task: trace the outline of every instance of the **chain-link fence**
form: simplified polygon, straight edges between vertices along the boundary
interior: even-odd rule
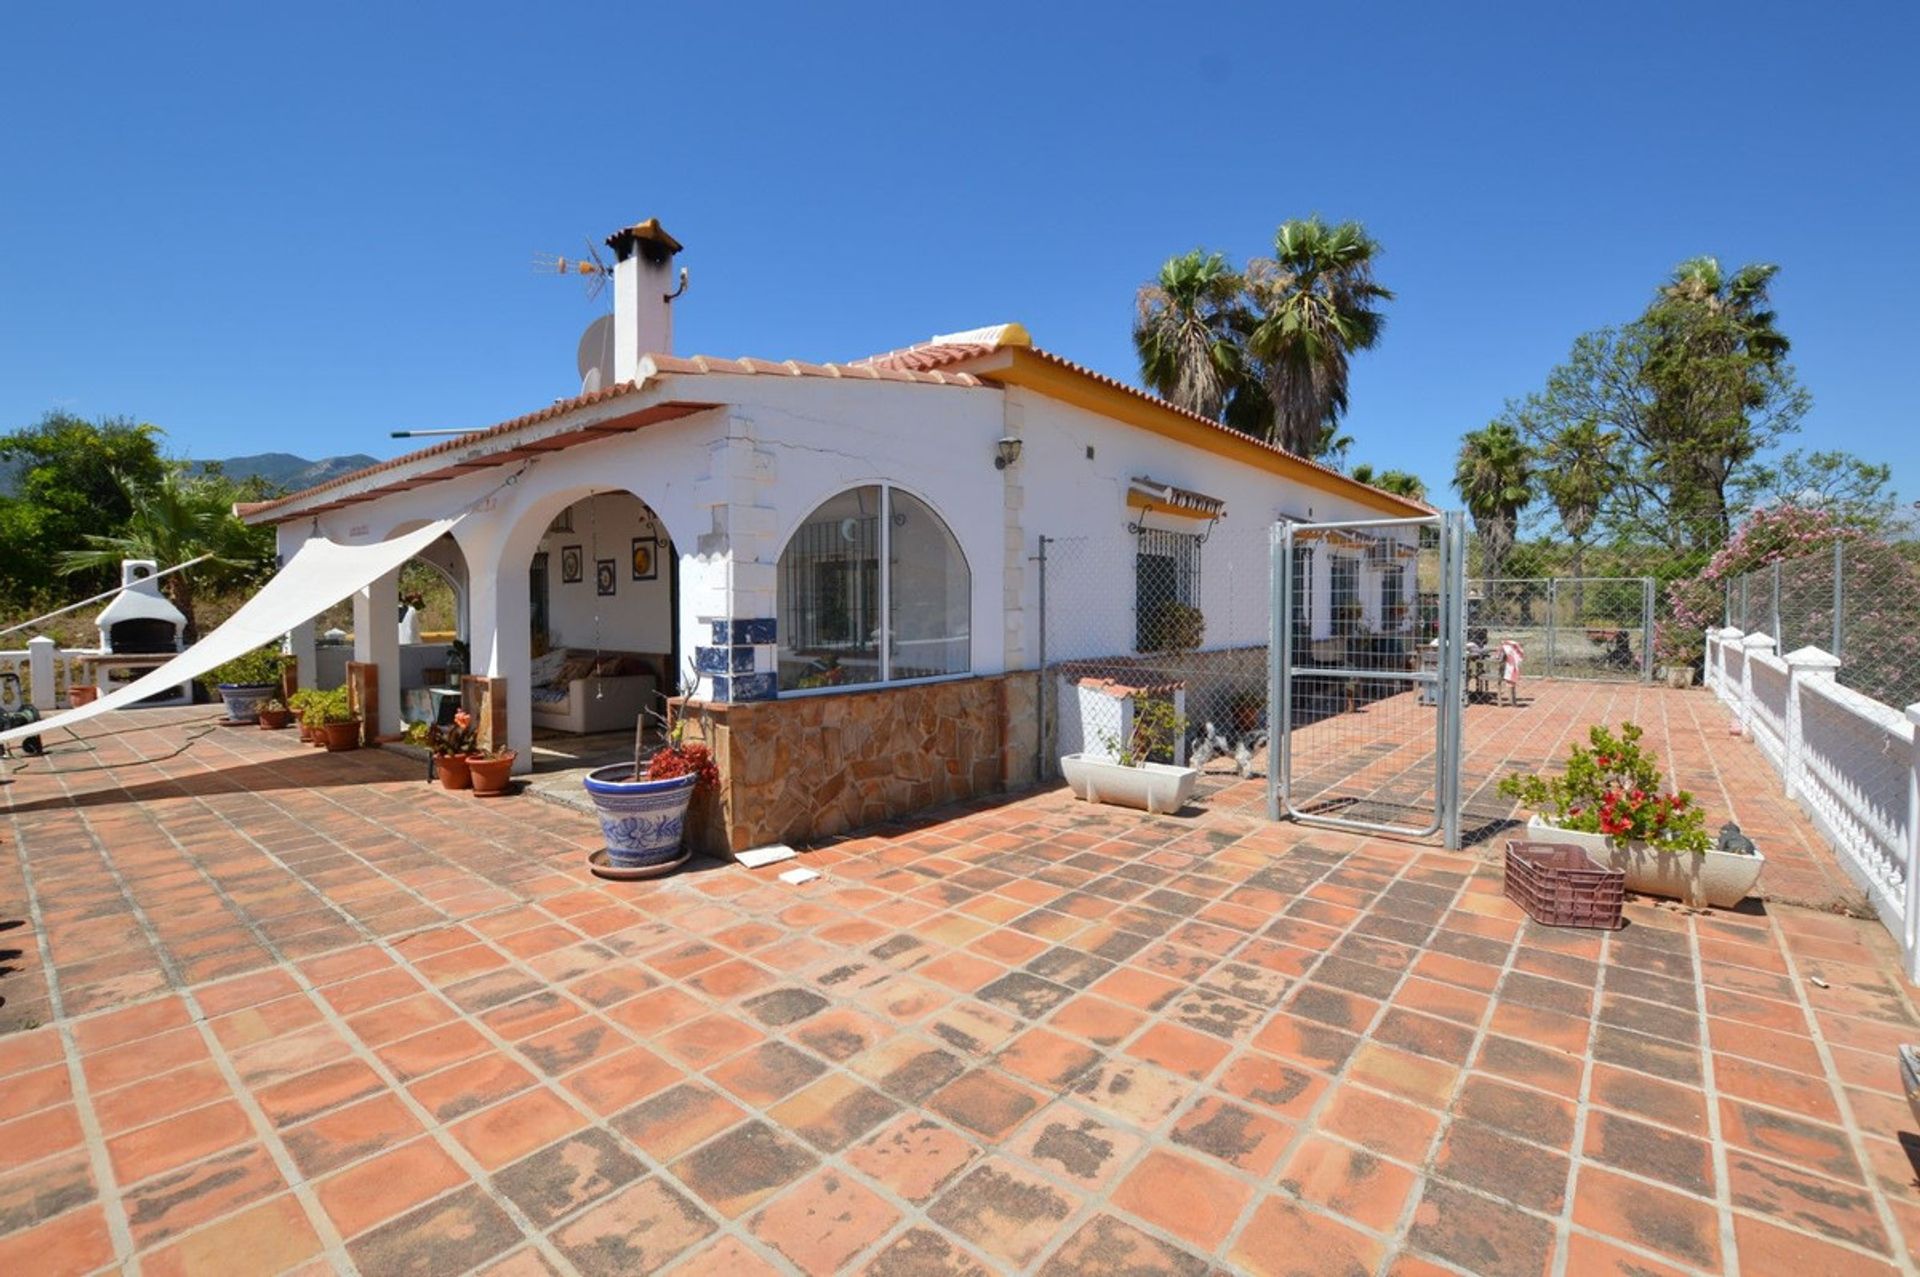
[[[1745,632],[1772,635],[1779,655],[1812,645],[1841,659],[1837,681],[1896,709],[1920,700],[1920,545],[1857,541],[1837,544],[1816,554],[1780,561],[1727,581],[1726,623]]]
[[[1045,643],[1042,700],[1045,768],[1051,773],[1061,755],[1084,752],[1182,763],[1202,769],[1204,795],[1266,775],[1270,563],[1268,527],[1196,524],[1193,532],[1140,527],[1125,536],[1042,538],[1040,544]],[[1250,784],[1243,796],[1250,807],[1264,802],[1264,788]]]
[[[1543,578],[1479,578],[1468,582],[1468,632],[1470,641],[1489,647],[1512,641],[1523,648],[1527,672],[1549,677],[1592,679],[1643,680],[1652,677],[1656,590],[1653,577],[1547,577]]]

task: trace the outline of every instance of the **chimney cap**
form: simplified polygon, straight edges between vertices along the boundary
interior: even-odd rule
[[[683,246],[661,226],[657,218],[649,218],[617,231],[606,239],[606,245],[615,252],[620,260],[624,260],[637,248],[648,261],[656,263],[664,262],[682,250]]]

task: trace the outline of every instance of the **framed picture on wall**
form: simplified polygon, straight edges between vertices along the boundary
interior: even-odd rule
[[[657,536],[645,536],[632,539],[631,562],[632,579],[636,581],[657,579],[657,553],[658,541]]]
[[[611,596],[616,593],[617,575],[617,561],[610,559],[596,560],[596,574],[597,594],[601,596]]]
[[[583,579],[583,564],[582,547],[578,545],[562,546],[560,559],[561,563],[561,583],[580,583]]]

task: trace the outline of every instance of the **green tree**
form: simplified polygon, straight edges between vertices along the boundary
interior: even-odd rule
[[[1667,516],[1689,528],[1696,548],[1721,545],[1732,532],[1731,492],[1741,469],[1796,425],[1810,403],[1785,360],[1790,347],[1769,304],[1769,287],[1779,268],[1770,264],[1750,264],[1728,273],[1712,257],[1698,257],[1680,264],[1638,322],[1646,337],[1640,374],[1647,392],[1644,444],[1651,472],[1665,483]]]
[[[1827,512],[1837,523],[1879,536],[1894,520],[1896,501],[1890,487],[1892,476],[1890,466],[1867,462],[1852,454],[1838,450],[1804,452],[1796,450],[1755,466],[1738,478],[1736,506],[1747,511],[1770,506],[1790,506]]]
[[[1246,276],[1255,314],[1245,345],[1272,408],[1272,440],[1301,455],[1314,456],[1324,428],[1337,422],[1348,406],[1349,362],[1352,353],[1374,347],[1386,323],[1379,306],[1394,295],[1374,279],[1373,264],[1381,248],[1357,220],[1330,225],[1315,216],[1283,223],[1276,232],[1274,257],[1251,262]]]
[[[1377,470],[1369,463],[1363,462],[1355,465],[1350,472],[1351,477],[1358,481],[1391,493],[1419,501],[1426,501],[1427,489],[1424,481],[1412,473],[1396,469]]]
[[[1585,555],[1589,534],[1616,479],[1617,437],[1601,429],[1595,421],[1574,421],[1547,432],[1536,446],[1541,486],[1570,542],[1574,624],[1579,625],[1585,615]]]
[[[119,476],[122,495],[132,511],[119,531],[107,534],[87,534],[79,538],[79,546],[54,555],[56,569],[67,575],[115,569],[122,559],[154,559],[167,568],[208,554],[208,562],[162,579],[160,589],[187,618],[187,640],[197,638],[196,591],[200,583],[214,589],[244,588],[272,574],[275,543],[270,529],[244,526],[232,513],[233,503],[252,494],[219,474],[190,477],[181,466],[170,466],[153,482],[145,483]]]
[[[1144,383],[1156,394],[1189,411],[1218,420],[1245,372],[1239,334],[1245,320],[1240,298],[1244,282],[1220,254],[1198,249],[1164,262],[1156,279],[1138,290],[1133,337]]]
[[[1520,514],[1533,501],[1535,479],[1532,453],[1514,425],[1501,419],[1477,431],[1469,432],[1462,440],[1453,481],[1474,521],[1483,546],[1483,575],[1489,578],[1503,577],[1506,558],[1514,544]]]
[[[10,607],[24,607],[30,599],[43,599],[56,583],[51,557],[57,549],[78,544],[83,535],[120,526],[131,514],[130,498],[115,476],[125,476],[134,486],[157,482],[167,468],[159,446],[163,433],[154,425],[107,417],[95,422],[62,412],[51,412],[34,425],[0,437],[0,464],[10,477],[9,494],[0,498],[0,586]],[[70,586],[84,596],[118,584],[118,570],[101,569],[85,573]]]

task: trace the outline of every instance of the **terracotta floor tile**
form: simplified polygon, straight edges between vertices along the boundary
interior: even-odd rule
[[[1720,1261],[1719,1226],[1712,1204],[1587,1165],[1580,1168],[1573,1192],[1573,1219],[1576,1224],[1698,1267],[1716,1268]]]
[[[769,1117],[824,1153],[841,1150],[900,1112],[901,1105],[846,1073],[829,1073],[767,1111]]]
[[[517,1062],[497,1053],[489,1053],[437,1072],[409,1086],[409,1093],[441,1122],[449,1121],[535,1085],[537,1078]]]
[[[1262,1277],[1287,1277],[1302,1273],[1372,1272],[1379,1266],[1386,1248],[1362,1233],[1325,1216],[1315,1214],[1280,1196],[1271,1196],[1262,1201],[1232,1247],[1230,1259],[1234,1271]]]
[[[753,1120],[740,1125],[676,1161],[670,1169],[709,1206],[727,1218],[737,1218],[813,1168],[817,1161],[814,1155],[763,1121]]]
[[[451,1132],[484,1168],[496,1169],[541,1146],[581,1128],[587,1120],[553,1094],[544,1090],[535,1090],[504,1101],[452,1125]]]
[[[928,1217],[989,1255],[1015,1266],[1029,1265],[1061,1225],[1075,1213],[1079,1201],[1035,1175],[1003,1159],[994,1157],[977,1165],[944,1189],[927,1209]]]
[[[1414,1250],[1443,1259],[1479,1277],[1539,1277],[1546,1269],[1554,1248],[1554,1226],[1548,1221],[1491,1198],[1480,1196],[1442,1181],[1430,1180],[1424,1187],[1408,1233],[1408,1243]]]
[[[848,1260],[883,1235],[901,1215],[874,1193],[837,1171],[825,1170],[781,1194],[755,1216],[751,1224],[754,1234],[808,1273],[825,1274],[841,1271]]]
[[[235,1256],[243,1256],[254,1271],[282,1271],[320,1253],[322,1245],[303,1209],[291,1194],[282,1194],[192,1233],[143,1257],[142,1272],[162,1277],[187,1277],[194,1274],[218,1272],[230,1266]]]
[[[644,1176],[648,1171],[647,1165],[629,1151],[617,1137],[600,1130],[587,1130],[533,1153],[495,1173],[492,1180],[493,1189],[513,1202],[539,1229],[547,1227]]]
[[[1005,1149],[1048,1174],[1089,1190],[1102,1190],[1111,1184],[1143,1144],[1141,1135],[1124,1125],[1093,1117],[1063,1102],[1055,1102],[1039,1113]]]
[[[1336,1088],[1317,1126],[1381,1154],[1415,1165],[1423,1163],[1434,1135],[1439,1126],[1439,1115],[1431,1110],[1352,1085],[1343,1084]]]
[[[1319,1137],[1309,1137],[1292,1152],[1277,1182],[1288,1191],[1375,1231],[1391,1232],[1418,1181],[1409,1171],[1353,1146]]]
[[[940,1124],[921,1116],[908,1115],[844,1154],[848,1163],[911,1202],[924,1203],[980,1153],[974,1144]]]
[[[1760,1277],[1803,1277],[1815,1273],[1871,1275],[1898,1271],[1888,1261],[1854,1251],[1794,1230],[1787,1229],[1737,1211],[1734,1217],[1735,1244],[1739,1251],[1742,1273]]]
[[[103,1210],[98,1206],[86,1206],[13,1234],[0,1237],[0,1271],[12,1273],[83,1273],[104,1267],[114,1259],[114,1247]]]
[[[504,1254],[520,1242],[520,1233],[506,1213],[476,1184],[433,1199],[356,1237],[347,1244],[348,1255],[363,1273],[460,1272]]]
[[[311,1179],[407,1140],[421,1131],[420,1123],[399,1097],[383,1092],[283,1131],[281,1136],[296,1164]]]
[[[404,1213],[423,1202],[469,1180],[465,1172],[431,1139],[419,1139],[381,1154],[321,1181],[315,1188],[321,1204],[343,1237],[351,1238],[372,1227]]]
[[[1879,1254],[1891,1254],[1892,1247],[1867,1190],[1859,1185],[1840,1182],[1805,1169],[1733,1149],[1727,1154],[1730,1196],[1735,1205],[1777,1223],[1789,1225]]]
[[[965,1074],[934,1095],[928,1106],[961,1126],[990,1138],[1002,1137],[1038,1108],[1043,1099],[1040,1094],[991,1070],[981,1069]]]
[[[699,1084],[690,1082],[677,1085],[628,1109],[613,1120],[614,1127],[657,1161],[669,1161],[748,1116],[745,1110],[719,1092]]]
[[[1148,1152],[1137,1167],[1113,1190],[1113,1204],[1193,1245],[1203,1253],[1211,1251],[1223,1241],[1252,1197],[1251,1188],[1196,1158],[1155,1149]]]
[[[769,1041],[707,1072],[710,1078],[748,1103],[757,1106],[768,1106],[802,1087],[825,1071],[825,1066],[810,1056],[780,1041]]]
[[[1202,1100],[1177,1121],[1168,1136],[1174,1143],[1206,1154],[1258,1177],[1272,1168],[1295,1133],[1295,1128],[1254,1110],[1212,1095]]]
[[[761,1030],[730,1015],[715,1013],[701,1017],[660,1036],[656,1040],[659,1049],[679,1060],[700,1067],[709,1065],[765,1040],[766,1034]]]
[[[226,1100],[177,1115],[107,1140],[107,1150],[117,1180],[126,1186],[179,1167],[252,1138],[254,1129],[238,1102]]]
[[[248,1143],[145,1181],[125,1194],[124,1202],[134,1243],[140,1249],[150,1249],[193,1228],[285,1190],[288,1186],[269,1153],[262,1145]]]

